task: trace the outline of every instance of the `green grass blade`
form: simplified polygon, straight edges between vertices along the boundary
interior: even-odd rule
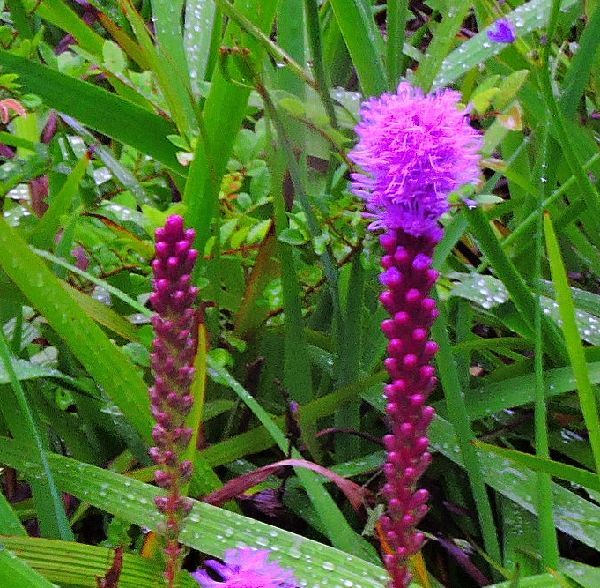
[[[53,588],[55,586],[34,570],[25,562],[7,549],[0,542],[0,585],[15,588]]]
[[[285,348],[284,353],[284,383],[292,399],[303,405],[310,401],[313,396],[311,368],[308,358],[304,324],[300,299],[300,287],[294,261],[293,248],[290,244],[277,240],[277,251],[280,262],[283,299],[286,319],[284,325]],[[283,190],[283,177],[284,171],[282,158],[278,157],[279,161],[275,161],[272,172],[274,190],[273,201],[276,235],[279,236],[288,226]]]
[[[203,111],[204,127],[198,142],[194,160],[191,164],[184,192],[183,199],[187,207],[186,219],[188,224],[196,229],[197,235],[195,245],[201,253],[210,236],[210,228],[216,209],[221,181],[236,137],[244,118],[250,92],[249,88],[232,83],[225,78],[221,68],[216,67],[212,78],[210,90]],[[252,0],[244,4],[244,15],[263,32],[270,33],[277,4],[276,0]],[[240,30],[236,24],[229,22],[224,41],[225,45],[233,45],[240,40]],[[248,35],[244,35],[242,45],[249,48],[253,58],[259,59],[262,54],[259,42]]]
[[[43,262],[34,254],[16,231],[0,218],[0,265],[33,306],[38,309],[83,365],[111,399],[122,411],[125,417],[143,438],[149,441],[152,426],[146,384],[125,355],[113,344],[99,327],[81,311],[73,299]]]
[[[544,348],[541,298],[538,297],[534,322],[535,353],[534,360],[535,382],[535,415],[534,413],[536,455],[543,459],[549,458],[549,451],[547,415],[544,376]],[[553,520],[553,506],[551,482],[551,477],[543,472],[538,472],[537,479],[537,505],[539,525],[539,541],[543,564],[545,569],[557,569],[559,560],[559,551],[555,527]],[[547,167],[548,159],[548,122],[546,118],[542,123],[539,140],[538,155],[534,173],[541,192],[537,199],[537,208],[538,218],[536,224],[535,245],[534,280],[541,279],[543,250],[543,229],[542,225],[543,205],[543,198],[549,190],[544,188],[543,180],[543,170]]]
[[[459,78],[472,69],[484,63],[504,50],[504,44],[489,42],[486,28],[461,45],[446,57],[433,83],[433,89],[444,87],[456,82]],[[547,24],[552,0],[532,0],[519,6],[504,17],[514,24],[519,23],[516,29],[518,38],[535,30],[543,29]],[[560,7],[566,12],[573,8],[579,0],[563,0]]]
[[[404,47],[406,22],[409,14],[409,0],[388,0],[387,5],[387,73],[390,91],[395,91],[405,67]]]
[[[36,6],[36,14],[45,20],[72,35],[83,49],[95,55],[102,55],[102,51],[104,43],[104,39],[89,26],[85,22],[82,18],[65,3],[61,0],[44,0]]]
[[[366,0],[331,0],[331,5],[335,14],[336,20],[350,54],[359,79],[364,96],[378,95],[388,90],[388,84],[380,52],[381,38],[373,20],[370,2]]]
[[[581,409],[588,431],[591,449],[594,457],[596,472],[600,477],[600,422],[596,397],[590,381],[588,366],[575,320],[575,308],[559,246],[550,217],[546,215],[544,219],[544,224],[546,243],[552,278],[556,292],[562,324],[562,328],[567,346],[567,350],[577,385]]]
[[[494,518],[477,452],[472,443],[475,438],[464,402],[464,396],[456,366],[456,361],[453,355],[449,338],[447,320],[441,307],[440,315],[432,328],[433,339],[439,344],[439,351],[436,357],[439,377],[444,391],[449,418],[456,432],[463,460],[477,509],[477,513],[487,554],[498,564],[502,563],[502,558]]]
[[[560,462],[515,450],[503,448],[479,441],[475,441],[475,446],[483,451],[491,452],[511,460],[518,464],[537,472],[542,472],[556,478],[576,484],[595,491],[600,492],[600,480],[596,474],[569,464],[565,464]]]
[[[365,287],[365,275],[360,255],[356,255],[352,262],[350,274],[346,290],[346,300],[341,339],[338,344],[340,350],[336,368],[338,369],[337,380],[338,387],[342,387],[358,380],[360,373],[360,359],[362,355],[362,348],[361,341],[364,291]],[[335,420],[336,427],[360,430],[360,398],[348,403],[336,411]],[[335,440],[335,448],[337,461],[347,461],[360,454],[360,439],[355,436],[338,435]]]
[[[419,85],[426,91],[430,90],[434,80],[440,71],[443,62],[455,40],[457,34],[461,28],[472,3],[468,0],[459,0],[452,3],[452,10],[448,10],[436,30],[432,41],[427,49],[427,53],[423,59],[416,73],[416,79]]]
[[[322,37],[318,9],[318,5],[316,0],[305,0],[305,7],[307,26],[307,33],[315,78],[317,83],[318,91],[330,121],[332,128],[337,128],[337,121],[334,107],[330,92],[331,83],[329,77],[326,72],[324,63]]]
[[[73,540],[74,538],[66,516],[62,499],[57,489],[43,445],[42,438],[36,424],[20,381],[17,377],[13,368],[9,346],[2,329],[0,329],[0,356],[17,401],[26,430],[19,433],[29,438],[31,445],[35,447],[39,461],[43,469],[44,475],[43,481],[37,481],[38,495],[38,515],[43,532],[49,536],[61,538],[65,540]]]
[[[9,71],[18,73],[22,91],[37,94],[50,107],[71,115],[87,126],[153,157],[175,172],[182,174],[182,168],[176,158],[176,147],[167,139],[168,135],[176,134],[176,128],[161,117],[153,114],[126,100],[86,82],[80,81],[50,68],[0,49],[0,64]]]
[[[212,38],[216,17],[216,5],[213,1],[201,0],[187,0],[185,8],[184,39],[184,46],[189,72],[192,91],[197,96],[200,92],[200,82],[205,79],[211,55]]]
[[[589,76],[594,64],[594,60],[600,44],[600,5],[597,3],[593,13],[588,19],[586,27],[579,39],[579,48],[572,60],[563,82],[564,89],[559,101],[562,112],[568,117],[572,117],[576,112],[581,98],[588,82]]]
[[[152,0],[152,10],[156,36],[160,51],[166,58],[169,64],[175,67],[176,74],[187,77],[188,70],[181,29],[182,15],[184,0],[171,0],[169,3],[162,0]]]
[[[467,210],[467,218],[472,230],[478,241],[479,245],[494,269],[495,273],[505,285],[514,303],[522,317],[533,333],[533,319],[536,311],[537,303],[523,279],[512,262],[506,255],[502,249],[499,242],[483,212],[479,209]],[[543,320],[543,330],[547,352],[557,361],[561,363],[568,363],[567,355],[559,333],[555,325],[544,315]]]

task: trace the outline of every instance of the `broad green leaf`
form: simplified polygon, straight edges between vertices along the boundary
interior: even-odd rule
[[[176,132],[174,125],[128,101],[91,84],[73,78],[40,64],[0,49],[0,65],[12,72],[18,73],[22,91],[34,93],[41,97],[48,106],[70,115],[91,128],[137,149],[143,153],[153,157],[177,173],[182,174],[183,170],[177,161],[175,148],[166,137]]]
[[[293,569],[299,581],[313,588],[319,588],[352,582],[352,586],[366,588],[385,588],[388,575],[381,567],[318,542],[255,520],[193,500],[192,511],[184,523],[181,536],[182,543],[210,555],[221,557],[226,549],[244,545],[271,549],[276,560],[283,566]],[[163,520],[154,505],[154,497],[160,493],[159,489],[130,478],[55,454],[49,454],[48,458],[57,481],[62,490],[136,525],[157,529]],[[40,466],[26,459],[27,451],[12,440],[0,438],[0,456],[7,465],[18,468],[25,475],[40,475]]]

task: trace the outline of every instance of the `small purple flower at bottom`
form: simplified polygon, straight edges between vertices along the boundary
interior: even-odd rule
[[[487,31],[487,36],[489,40],[498,43],[505,43],[509,44],[514,42],[516,39],[516,31],[513,23],[507,19],[501,18],[496,21]]]
[[[257,550],[247,547],[227,550],[225,553],[224,564],[215,560],[209,560],[205,563],[206,567],[221,577],[220,581],[213,580],[205,570],[198,570],[192,575],[202,588],[294,588],[299,584],[291,570],[283,568],[276,562],[267,562],[271,552],[267,549]]]

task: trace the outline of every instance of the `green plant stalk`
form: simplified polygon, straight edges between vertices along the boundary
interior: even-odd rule
[[[497,563],[501,565],[502,557],[493,515],[478,455],[473,443],[476,438],[472,430],[468,413],[464,402],[464,398],[448,334],[448,325],[444,310],[440,307],[440,315],[432,327],[432,336],[439,346],[439,350],[436,359],[439,376],[445,396],[449,419],[455,429],[472,493],[477,507],[477,513],[487,554]]]
[[[278,63],[282,63],[301,80],[315,89],[317,89],[315,80],[294,58],[270,39],[269,36],[262,31],[238,10],[232,3],[227,0],[214,0],[217,5],[225,15],[232,19],[241,28],[254,37]]]
[[[313,69],[317,86],[317,90],[329,119],[330,125],[335,129],[339,128],[332,98],[330,92],[330,81],[326,73],[324,64],[321,32],[318,5],[316,0],[305,0],[305,9],[308,40],[313,64]]]
[[[27,425],[29,435],[38,453],[38,457],[44,473],[44,484],[49,492],[54,513],[52,521],[54,527],[53,531],[63,540],[72,541],[74,536],[71,530],[64,510],[64,506],[53,477],[43,445],[42,440],[26,398],[24,391],[12,365],[10,350],[2,328],[0,328],[0,355],[6,372],[10,379],[10,384],[13,390],[23,417]]]
[[[343,334],[342,338],[339,342],[339,358],[336,362],[338,370],[337,379],[337,386],[341,387],[357,380],[360,374],[360,361],[362,349],[361,341],[362,327],[363,301],[365,282],[364,268],[362,267],[361,256],[357,254],[352,261],[350,277],[347,289],[344,320],[342,328]],[[361,400],[359,398],[342,406],[335,412],[335,426],[360,431],[360,410]],[[337,463],[348,461],[361,454],[360,440],[359,436],[337,434],[334,440]]]
[[[543,64],[539,72],[542,94],[545,103],[550,112],[556,133],[561,147],[561,151],[572,173],[575,177],[582,196],[589,210],[589,214],[585,216],[584,222],[595,235],[600,235],[600,195],[588,176],[584,171],[575,147],[570,137],[565,124],[564,115],[555,99],[552,87],[551,73],[549,65],[549,60],[552,41],[557,24],[560,6],[560,1],[553,0],[551,17],[548,29],[548,43],[544,46],[543,57]]]
[[[534,414],[535,434],[535,449],[537,457],[548,459],[550,455],[547,426],[547,413],[545,393],[544,370],[544,343],[542,331],[542,315],[541,298],[539,294],[534,319],[534,335],[535,343],[534,360],[535,382],[535,410]],[[556,531],[553,519],[553,500],[550,475],[542,472],[537,472],[537,502],[539,533],[539,542],[543,568],[557,569],[559,562],[559,552]],[[534,280],[540,280],[542,272],[543,236],[543,190],[538,197],[535,249]],[[540,135],[540,145],[537,164],[534,173],[539,179],[540,185],[547,162],[548,146],[548,127],[545,120]]]
[[[544,218],[544,224],[546,243],[552,277],[556,291],[557,298],[567,349],[577,386],[582,414],[588,431],[591,449],[595,465],[596,472],[600,477],[600,423],[595,395],[590,381],[588,369],[584,351],[575,320],[575,309],[562,256],[550,216],[546,214]]]
[[[409,0],[388,0],[387,5],[387,70],[389,86],[389,91],[395,91],[406,65],[406,58],[404,54],[405,30],[405,26],[409,11]]]

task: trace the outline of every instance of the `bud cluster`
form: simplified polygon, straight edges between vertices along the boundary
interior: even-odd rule
[[[150,455],[159,468],[155,473],[155,480],[158,486],[165,489],[167,495],[156,497],[156,505],[166,518],[166,551],[167,561],[166,578],[170,586],[175,581],[181,549],[178,540],[182,520],[189,512],[189,501],[181,491],[182,487],[190,478],[192,471],[192,462],[181,458],[189,443],[193,432],[184,422],[192,407],[193,399],[190,389],[194,374],[193,364],[196,350],[195,323],[196,313],[193,306],[199,289],[191,285],[191,273],[197,258],[197,251],[191,247],[196,233],[191,229],[185,230],[182,216],[173,215],[167,219],[165,226],[156,231],[155,258],[152,263],[154,281],[150,301],[156,313],[152,320],[155,333],[151,356],[154,384],[150,389],[151,410],[156,423],[151,434],[156,445],[150,449]]]

